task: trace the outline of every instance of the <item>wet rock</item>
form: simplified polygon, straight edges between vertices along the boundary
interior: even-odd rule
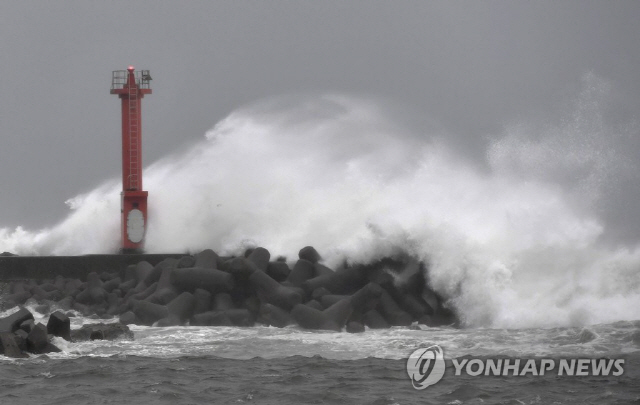
[[[192,256],[184,256],[179,259],[177,264],[177,268],[185,268],[196,267],[196,259]]]
[[[319,263],[314,263],[314,277],[336,273],[333,270]]]
[[[214,298],[213,309],[217,311],[224,311],[229,310],[237,308],[236,307],[233,302],[230,294],[226,293],[217,293]]]
[[[10,332],[0,332],[0,353],[7,357],[14,358],[20,358],[29,357],[25,354],[24,354],[19,346],[16,336]]]
[[[317,263],[321,258],[319,254],[316,250],[316,249],[311,246],[306,246],[300,250],[298,255],[299,259],[306,260],[312,263]]]
[[[209,269],[218,269],[217,264],[219,257],[212,249],[207,249],[202,251],[194,256],[195,259],[195,263],[193,267]]]
[[[27,320],[21,323],[20,325],[20,329],[17,330],[22,330],[28,333],[31,332],[36,325],[35,321],[32,319],[27,319]]]
[[[284,309],[289,309],[302,302],[302,296],[297,292],[281,285],[274,280],[265,273],[256,270],[251,276],[249,281],[254,287],[258,293],[258,297],[264,302],[270,303]]]
[[[38,354],[42,354],[47,352],[49,342],[48,337],[47,329],[42,323],[37,323],[28,335],[26,340],[27,344],[27,350],[32,353]]]
[[[60,337],[68,341],[72,340],[71,339],[70,334],[70,319],[60,311],[57,311],[50,315],[47,325],[47,333],[56,336]]]
[[[178,260],[173,258],[166,258],[157,264],[148,274],[144,280],[144,284],[148,286],[158,282],[162,274],[165,269],[173,269],[177,268]]]
[[[359,322],[351,321],[347,323],[346,330],[349,333],[361,333],[365,332],[365,328],[363,324]]]
[[[119,321],[120,323],[125,325],[134,324],[136,323],[136,318],[135,314],[131,311],[128,311],[119,316]]]
[[[20,326],[23,322],[30,319],[33,320],[34,318],[30,311],[25,308],[20,308],[18,311],[4,318],[0,319],[0,332],[15,332]]]
[[[389,328],[390,325],[385,319],[377,310],[371,310],[363,314],[362,319],[364,324],[368,327],[372,329],[382,329]]]
[[[254,263],[259,270],[266,272],[268,267],[270,258],[270,254],[267,249],[260,247],[256,247],[247,258],[249,260]]]
[[[21,329],[19,329],[14,333],[15,339],[15,341],[21,351],[26,352],[27,350],[26,340],[28,336],[28,333]]]
[[[387,291],[383,291],[381,295],[380,294],[379,304],[377,308],[391,326],[407,326],[411,324],[413,320],[411,315],[401,309],[399,305],[392,298]]]
[[[187,291],[193,291],[199,287],[213,293],[230,291],[234,285],[234,280],[232,275],[228,273],[219,270],[195,267],[193,268],[185,268],[175,269],[171,274],[171,281],[173,285],[182,290]]]
[[[291,317],[288,312],[276,306],[267,303],[263,303],[260,307],[260,313],[262,321],[267,325],[282,328],[292,324],[293,321]]]
[[[287,279],[291,271],[289,267],[286,262],[278,261],[270,262],[267,267],[266,271],[269,276],[278,282],[281,282]]]
[[[301,259],[297,261],[287,279],[292,285],[297,287],[302,286],[303,283],[308,280],[314,278],[315,274],[314,264],[306,259]]]
[[[208,311],[203,313],[194,315],[192,319],[191,325],[198,326],[231,326],[233,325],[229,317],[225,312],[213,311]]]
[[[232,325],[244,327],[253,326],[255,321],[250,311],[243,308],[237,309],[232,309],[224,311],[225,315],[230,319]]]
[[[71,335],[72,341],[86,341],[92,339],[92,335],[95,338],[100,337],[105,340],[126,339],[133,339],[134,336],[129,327],[121,323],[111,323],[107,324],[101,323],[89,324],[83,325],[80,329],[72,330]]]
[[[194,291],[194,297],[195,301],[194,306],[194,311],[193,309],[194,314],[197,314],[209,311],[211,308],[211,298],[212,294],[208,291],[199,288]]]
[[[103,283],[103,289],[108,293],[112,292],[114,290],[119,287],[119,286],[122,282],[120,278],[121,277],[115,277]]]
[[[136,279],[138,283],[143,282],[144,282],[151,272],[153,271],[154,267],[153,265],[146,261],[140,261],[135,267],[135,279]]]
[[[191,318],[193,314],[193,310],[195,303],[195,299],[194,295],[188,292],[183,292],[173,300],[167,305],[167,309],[170,317],[173,317],[177,319],[179,324]]]
[[[325,309],[328,308],[336,303],[341,300],[349,297],[351,296],[346,295],[342,295],[326,294],[321,297],[319,301]]]
[[[307,302],[304,304],[319,311],[323,311],[325,308],[319,301],[315,300],[311,300]]]
[[[133,301],[133,312],[135,315],[137,320],[141,322],[141,324],[150,326],[157,321],[168,316],[169,314],[167,307],[163,305],[155,304],[150,302],[144,301]]]

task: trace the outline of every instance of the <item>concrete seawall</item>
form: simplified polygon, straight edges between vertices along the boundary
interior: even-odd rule
[[[52,279],[58,276],[86,280],[86,275],[92,272],[100,273],[107,272],[117,272],[123,274],[127,266],[143,261],[147,261],[154,266],[165,258],[180,258],[186,254],[124,254],[120,255],[95,255],[73,256],[0,256],[0,281],[35,279],[34,280]]]

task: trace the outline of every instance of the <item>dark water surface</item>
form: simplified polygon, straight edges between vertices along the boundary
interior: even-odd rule
[[[272,359],[255,358],[247,360],[226,359],[211,356],[197,357],[159,358],[114,355],[109,357],[81,357],[73,359],[54,359],[42,357],[3,363],[0,367],[0,404],[149,404],[153,403],[184,404],[228,403],[281,404],[534,404],[623,404],[640,403],[640,355],[625,355],[625,373],[618,377],[559,377],[555,375],[516,377],[472,376],[454,376],[454,370],[449,362],[444,378],[436,384],[421,391],[415,390],[408,379],[405,360],[371,358],[355,360],[334,360],[316,356],[308,357],[300,356]]]

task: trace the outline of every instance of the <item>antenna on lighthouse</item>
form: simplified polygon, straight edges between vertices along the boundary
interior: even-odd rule
[[[146,233],[147,215],[147,203],[148,191],[143,191],[142,178],[141,107],[141,101],[144,95],[153,93],[150,87],[151,77],[148,70],[135,71],[134,66],[130,66],[125,70],[117,70],[112,72],[111,94],[117,94],[121,100],[122,118],[122,182],[123,188],[121,194],[121,252],[126,253],[137,253],[142,252]]]

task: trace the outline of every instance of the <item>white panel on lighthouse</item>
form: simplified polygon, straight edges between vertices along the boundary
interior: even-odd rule
[[[127,216],[127,236],[130,241],[134,243],[138,243],[141,242],[144,236],[144,218],[143,214],[140,210],[136,209],[132,209]]]

